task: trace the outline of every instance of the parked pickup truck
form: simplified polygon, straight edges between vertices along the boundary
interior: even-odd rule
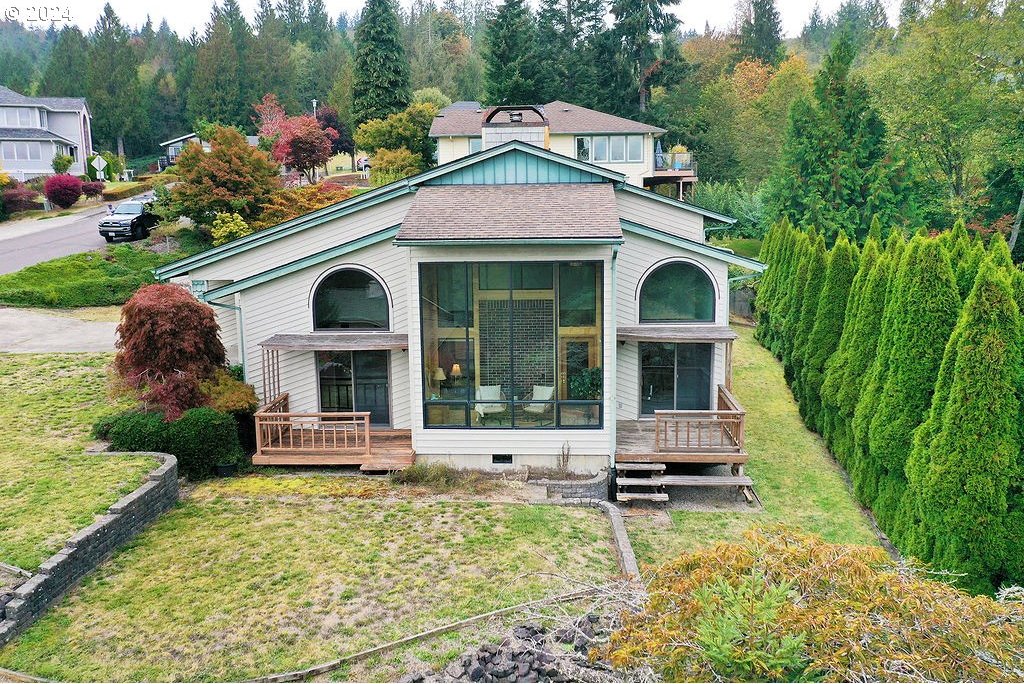
[[[142,201],[134,200],[121,203],[109,214],[102,218],[99,223],[99,233],[108,242],[112,242],[116,238],[126,238],[130,240],[142,239],[148,235],[151,228],[158,223],[159,218],[150,211],[150,205]]]

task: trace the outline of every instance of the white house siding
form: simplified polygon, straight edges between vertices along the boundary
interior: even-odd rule
[[[541,248],[530,246],[493,247],[464,247],[455,252],[451,248],[429,247],[406,248],[410,251],[407,301],[410,344],[408,394],[412,417],[413,445],[419,460],[456,463],[464,467],[490,468],[493,454],[512,454],[514,466],[531,465],[554,466],[565,445],[571,449],[570,467],[581,472],[593,472],[608,465],[610,450],[613,391],[605,391],[604,426],[600,429],[535,429],[513,430],[473,428],[459,429],[425,429],[423,425],[421,342],[420,334],[418,264],[429,262],[471,261],[600,260],[604,262],[603,324],[606,332],[603,344],[604,387],[614,389],[611,372],[615,341],[609,338],[612,300],[610,260],[610,246],[582,246],[577,248],[554,246]]]
[[[217,322],[220,327],[220,338],[225,348],[229,363],[236,364],[241,362],[241,341],[239,336],[240,330],[238,323],[239,312],[232,307],[236,306],[236,296],[230,296],[216,300],[213,306]]]
[[[233,256],[226,257],[214,263],[194,269],[191,273],[192,279],[212,279],[233,281],[260,273],[307,256],[313,255],[401,223],[414,196],[409,194],[382,203],[369,210],[361,210],[310,229],[303,230]]]
[[[644,133],[644,159],[640,162],[592,162],[597,166],[626,175],[628,183],[642,188],[644,178],[653,175],[654,137]],[[575,135],[552,134],[550,138],[550,151],[575,159],[576,151]],[[598,132],[593,135],[603,135]],[[607,134],[611,135],[624,135],[622,134]]]
[[[470,154],[469,141],[469,137],[465,136],[458,136],[456,137],[439,137],[437,140],[437,160],[438,164],[443,164],[466,156]]]
[[[409,270],[405,254],[388,240],[243,291],[240,296],[247,353],[246,358],[247,380],[256,387],[258,396],[262,396],[262,353],[259,343],[278,333],[310,334],[313,330],[312,311],[312,290],[322,276],[340,267],[351,265],[372,271],[382,282],[391,299],[390,321],[393,332],[408,332],[407,275]],[[313,352],[282,352],[279,356],[281,390],[289,393],[291,410],[298,412],[315,412],[320,410],[319,405],[315,356]],[[390,355],[391,426],[398,428],[410,428],[409,403],[406,393],[409,373],[409,353],[394,349]]]
[[[715,324],[728,325],[729,299],[728,266],[725,262],[690,253],[659,241],[632,233],[625,232],[625,242],[620,249],[617,262],[618,296],[616,307],[618,326],[634,326],[639,324],[638,298],[640,281],[654,266],[667,260],[681,259],[702,265],[711,274],[716,291]],[[636,420],[639,415],[639,354],[637,342],[629,342],[617,346],[617,418],[624,420]],[[725,381],[725,356],[723,344],[715,344],[712,390]]]
[[[625,191],[617,191],[616,196],[621,218],[654,229],[701,243],[705,242],[703,216],[694,212],[687,211],[653,198],[644,197]]]
[[[88,138],[87,132],[83,129],[83,112],[58,112],[50,111],[48,115],[49,130],[69,140],[77,142],[76,160],[69,169],[69,173],[76,175],[82,175],[86,173],[85,166],[85,158],[92,153],[91,142]]]

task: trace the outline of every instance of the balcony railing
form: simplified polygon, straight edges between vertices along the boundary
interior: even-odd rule
[[[257,446],[256,458],[291,453],[348,455],[370,455],[370,412],[293,413],[289,411],[289,398],[287,393],[282,393],[260,409],[255,415]]]
[[[717,408],[706,411],[655,411],[655,451],[697,454],[744,454],[744,432],[745,412],[734,397],[725,387],[720,385],[717,394]]]
[[[655,156],[655,171],[690,171],[696,175],[697,163],[692,152],[678,153],[672,153],[668,152]]]

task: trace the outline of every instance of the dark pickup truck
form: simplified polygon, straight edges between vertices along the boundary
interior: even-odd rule
[[[116,238],[126,238],[130,240],[142,239],[148,235],[151,228],[158,224],[159,218],[150,211],[150,205],[142,201],[134,200],[120,203],[110,214],[103,217],[99,223],[99,233],[108,242],[112,242]]]

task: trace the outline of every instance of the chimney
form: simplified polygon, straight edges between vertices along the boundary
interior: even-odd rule
[[[549,125],[541,106],[527,105],[523,106],[502,106],[489,108],[483,113],[481,149],[488,149],[516,140],[545,149],[549,148]]]

